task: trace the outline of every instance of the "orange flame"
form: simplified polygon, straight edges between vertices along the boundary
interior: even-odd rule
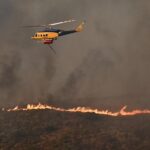
[[[73,112],[90,113],[94,113],[100,115],[117,116],[130,116],[142,114],[150,114],[150,110],[146,109],[144,110],[140,110],[126,111],[127,106],[124,106],[124,107],[119,110],[121,111],[113,112],[106,110],[104,110],[94,109],[86,107],[79,107],[67,109],[56,107],[52,106],[39,103],[40,104],[35,105],[31,104],[29,104],[25,107],[23,108],[19,108],[19,106],[17,106],[12,109],[7,109],[6,111],[10,112],[17,111],[22,111],[39,110],[45,110],[45,109],[58,111],[63,112]],[[3,111],[5,111],[4,107],[2,110]]]

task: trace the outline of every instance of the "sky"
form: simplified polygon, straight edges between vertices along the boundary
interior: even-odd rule
[[[95,0],[91,1],[83,0],[33,0],[19,1],[21,0],[2,0],[0,3],[0,65],[0,107],[16,105],[18,104],[35,103],[41,101],[66,106],[87,106],[109,108],[115,109],[125,105],[136,108],[150,108],[150,41],[150,2],[147,0],[125,0]],[[31,40],[31,36],[40,29],[28,29],[21,27],[27,25],[46,24],[61,21],[75,18],[78,22],[57,26],[57,28],[66,30],[75,28],[82,20],[86,20],[85,28],[83,32],[70,35],[58,39],[53,46],[57,54],[55,56],[47,46],[41,44]]]

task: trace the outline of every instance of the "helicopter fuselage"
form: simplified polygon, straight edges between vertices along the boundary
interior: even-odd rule
[[[57,38],[59,36],[58,33],[52,32],[38,32],[34,34],[36,35],[32,36],[32,39],[37,40],[51,39]]]

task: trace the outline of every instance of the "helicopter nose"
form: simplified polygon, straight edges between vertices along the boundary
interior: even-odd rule
[[[33,37],[32,35],[31,39],[35,39],[34,35]]]

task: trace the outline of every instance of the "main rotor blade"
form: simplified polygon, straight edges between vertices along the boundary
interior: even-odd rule
[[[65,21],[58,22],[56,23],[48,24],[49,26],[53,26],[63,24],[73,22],[77,20],[67,20]]]
[[[42,27],[46,27],[50,28],[52,26],[58,25],[62,24],[69,23],[76,21],[77,20],[65,20],[67,21],[63,21],[59,22],[46,25],[34,25],[22,26],[26,28],[31,28]]]
[[[47,25],[30,25],[26,26],[21,26],[26,28],[30,28],[43,27],[47,27]]]

